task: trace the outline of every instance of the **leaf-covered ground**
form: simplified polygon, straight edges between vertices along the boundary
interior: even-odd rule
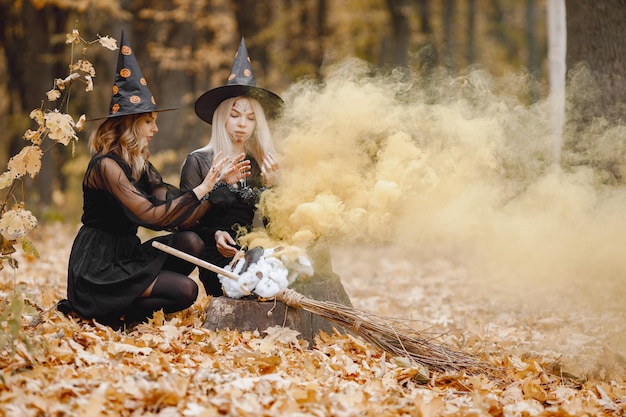
[[[526,291],[525,287],[510,288],[485,285],[467,274],[464,268],[448,259],[418,260],[396,248],[332,248],[333,270],[339,274],[355,307],[380,315],[415,320],[415,325],[442,335],[441,341],[505,367],[507,374],[503,381],[463,374],[431,374],[401,358],[389,357],[361,340],[352,336],[323,335],[310,347],[288,328],[272,328],[256,333],[214,332],[203,329],[203,308],[209,300],[202,295],[191,309],[171,316],[156,315],[154,321],[124,332],[68,318],[50,309],[65,292],[65,269],[75,227],[56,224],[38,227],[33,240],[42,257],[37,261],[18,256],[19,270],[7,268],[0,272],[0,295],[4,298],[0,363],[0,416],[194,416],[239,415],[262,416],[448,416],[535,416],[626,415],[626,362],[623,353],[626,324],[623,305],[624,291],[617,286],[604,294],[600,309],[572,288],[555,288],[546,293]],[[9,310],[22,311],[19,330]],[[28,298],[23,307],[15,299],[16,291]]]

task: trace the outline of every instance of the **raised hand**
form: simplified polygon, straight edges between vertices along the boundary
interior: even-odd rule
[[[214,156],[211,167],[208,172],[204,179],[203,184],[208,185],[211,190],[215,184],[220,178],[221,173],[224,168],[228,162],[229,158],[227,157],[222,157],[222,153],[220,151]]]
[[[263,156],[263,161],[260,168],[263,179],[264,185],[268,187],[276,185],[278,179],[279,169],[279,164],[274,158],[272,154],[269,153]]]
[[[225,182],[229,184],[234,184],[243,179],[251,175],[250,168],[250,160],[244,160],[245,156],[245,153],[241,153],[235,157],[231,163],[223,169],[219,180]]]

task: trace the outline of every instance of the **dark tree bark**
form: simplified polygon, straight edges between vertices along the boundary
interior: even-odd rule
[[[4,133],[11,144],[9,151],[11,157],[28,143],[21,138],[25,130],[34,126],[28,116],[33,109],[40,107],[45,97],[45,92],[51,89],[55,78],[64,78],[67,73],[67,67],[59,60],[65,49],[65,42],[58,42],[58,35],[65,33],[64,25],[67,20],[67,12],[52,6],[37,8],[29,1],[23,1],[18,8],[16,2],[10,5],[2,4],[0,11],[0,43],[4,46],[9,82],[7,87],[9,96],[9,112],[13,121],[9,131]],[[44,152],[41,171],[33,181],[37,192],[39,209],[43,209],[52,202],[53,183],[59,182],[61,161],[57,158],[64,158],[65,152],[57,150]],[[24,181],[31,182],[30,178],[25,176]],[[26,190],[32,189],[29,185]]]
[[[454,52],[453,48],[454,40],[453,30],[454,24],[454,20],[455,0],[444,0],[442,13],[443,13],[442,19],[443,23],[443,65],[452,73],[455,69],[456,65],[454,57]]]
[[[417,8],[420,24],[420,26],[422,33],[429,34],[433,33],[431,21],[430,6],[429,0],[414,0]]]
[[[518,54],[518,46],[508,33],[505,17],[502,5],[500,0],[492,0],[491,5],[489,18],[491,27],[490,33],[493,38],[504,48],[508,62],[514,62]]]
[[[409,0],[387,0],[387,5],[391,18],[392,37],[391,42],[391,59],[390,64],[395,67],[405,67],[408,63],[408,53],[410,42],[410,38],[411,32],[409,19],[411,10]]]
[[[313,58],[314,65],[317,69],[317,76],[320,80],[322,76],[320,72],[324,62],[324,54],[325,46],[328,34],[327,22],[328,16],[328,0],[318,0],[317,4],[316,23],[315,28],[316,28]]]
[[[419,50],[415,57],[417,66],[426,73],[430,72],[434,68],[438,65],[438,46],[433,33],[433,29],[431,21],[432,18],[430,4],[430,0],[414,0],[414,7],[419,18],[421,31],[425,36],[426,40],[423,44],[419,45]]]
[[[536,28],[536,4],[535,0],[527,0],[526,5],[526,40],[528,52],[528,59],[527,64],[529,72],[532,78],[531,83],[531,89],[529,93],[529,98],[531,103],[536,102],[539,98],[539,93],[537,84],[537,80],[540,74],[540,67],[538,50]]]
[[[592,74],[594,91],[574,98],[575,104],[568,116],[584,124],[596,116],[602,116],[613,121],[624,120],[626,109],[626,41],[626,5],[623,0],[598,0],[593,2],[584,0],[566,0],[567,18],[567,64],[568,72],[580,65],[586,66]]]
[[[466,59],[470,65],[474,63],[476,58],[476,0],[468,0],[467,30],[467,36]]]

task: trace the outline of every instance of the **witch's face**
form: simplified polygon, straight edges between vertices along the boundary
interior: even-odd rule
[[[242,144],[251,137],[256,127],[256,117],[249,98],[241,97],[234,102],[229,115],[226,121],[226,130],[231,140],[235,144]]]
[[[137,134],[139,141],[147,147],[151,141],[153,137],[158,131],[158,127],[156,122],[157,118],[157,113],[153,112],[145,115],[138,120],[138,125]]]

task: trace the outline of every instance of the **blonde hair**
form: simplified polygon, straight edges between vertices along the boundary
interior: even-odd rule
[[[101,154],[114,153],[120,157],[130,165],[134,179],[138,179],[146,168],[146,164],[150,154],[147,147],[143,142],[143,138],[140,134],[139,126],[146,118],[153,117],[151,113],[142,113],[110,118],[104,121],[92,134],[89,141],[89,145],[90,151],[94,154]]]
[[[256,99],[246,96],[239,96],[226,99],[220,103],[213,115],[211,139],[205,149],[213,149],[215,153],[221,151],[224,156],[232,154],[233,150],[232,142],[226,131],[226,122],[229,116],[235,101],[241,98],[245,98],[249,100],[255,115],[256,126],[251,138],[245,142],[244,146],[247,152],[252,155],[257,162],[261,165],[263,160],[263,156],[268,153],[276,154],[276,151],[267,120],[262,106]]]

